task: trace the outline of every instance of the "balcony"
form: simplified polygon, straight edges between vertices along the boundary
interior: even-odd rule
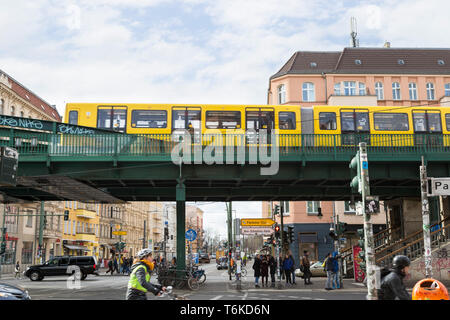
[[[97,242],[97,238],[94,233],[89,233],[85,232],[83,233],[77,233],[75,239],[79,241],[92,242]]]
[[[75,212],[77,217],[79,218],[83,218],[92,219],[96,218],[96,213],[97,212],[84,209],[76,209]]]

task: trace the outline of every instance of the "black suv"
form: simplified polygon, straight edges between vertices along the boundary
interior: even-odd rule
[[[69,266],[77,266],[80,270],[81,276],[81,280],[84,280],[88,274],[94,274],[98,275],[97,268],[97,262],[95,256],[59,256],[53,258],[41,265],[35,265],[28,267],[24,274],[25,276],[30,278],[30,280],[35,281],[40,281],[46,276],[59,276],[70,275],[74,273],[77,268]]]

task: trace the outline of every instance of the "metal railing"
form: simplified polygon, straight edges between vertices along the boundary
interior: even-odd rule
[[[423,134],[419,135],[383,134],[279,134],[265,141],[251,134],[233,134],[229,135],[213,134],[194,135],[193,139],[182,136],[173,142],[171,134],[153,134],[139,135],[125,134],[121,135],[101,134],[94,134],[89,136],[20,131],[11,129],[7,131],[1,130],[0,135],[0,146],[7,146],[17,148],[20,155],[81,156],[91,157],[96,156],[115,156],[119,155],[134,156],[170,156],[174,147],[182,141],[191,147],[191,155],[200,148],[203,152],[207,147],[214,147],[218,150],[222,149],[224,155],[232,149],[234,155],[243,148],[247,155],[250,150],[255,150],[261,147],[267,147],[269,155],[273,152],[273,148],[277,145],[280,156],[319,155],[327,154],[335,157],[337,156],[357,153],[358,142],[367,142],[369,153],[396,157],[400,155],[423,154],[448,154],[450,150],[450,135]],[[228,149],[229,144],[235,146]]]

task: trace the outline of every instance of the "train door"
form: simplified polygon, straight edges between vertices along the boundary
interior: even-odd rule
[[[97,128],[106,129],[122,132],[126,132],[127,116],[127,106],[99,106],[97,113]]]
[[[187,130],[192,135],[194,143],[200,143],[201,135],[197,136],[193,136],[195,131],[201,131],[202,126],[201,125],[201,107],[172,107],[172,133],[181,132],[181,130]]]
[[[266,130],[267,134],[267,143],[270,144],[271,142],[271,133],[275,126],[275,116],[273,108],[246,108],[246,130],[254,130],[254,132],[251,131],[246,134],[248,144],[258,144],[260,139],[260,130]]]
[[[442,145],[443,141],[442,125],[441,120],[441,114],[439,110],[413,110],[414,137],[414,145]]]
[[[361,142],[365,142],[370,146],[370,130],[369,113],[368,109],[341,109],[341,114],[340,112],[341,121],[342,145],[357,145]]]

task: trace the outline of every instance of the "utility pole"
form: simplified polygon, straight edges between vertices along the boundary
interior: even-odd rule
[[[3,203],[3,215],[1,233],[1,245],[0,249],[2,252],[0,255],[0,280],[1,278],[1,269],[3,261],[3,256],[5,252],[3,252],[3,249],[6,248],[6,230],[5,226],[6,208],[6,203]]]
[[[228,268],[229,280],[232,280],[231,269],[231,264],[232,244],[232,204],[231,200],[228,204],[227,202],[227,214],[228,238]]]
[[[146,240],[146,220],[144,220],[144,224],[143,237],[143,249],[147,247],[148,246]]]
[[[280,201],[280,226],[281,244],[281,252],[284,257],[285,252],[284,243],[284,236],[285,238],[284,229],[283,219],[284,213],[284,201]]]
[[[424,158],[422,155],[421,160],[422,164],[420,167],[421,191],[422,209],[423,228],[424,240],[424,250],[425,268],[426,278],[432,278],[432,265],[431,246],[430,223],[429,205],[428,196],[428,184],[427,171],[426,167],[424,163]]]

